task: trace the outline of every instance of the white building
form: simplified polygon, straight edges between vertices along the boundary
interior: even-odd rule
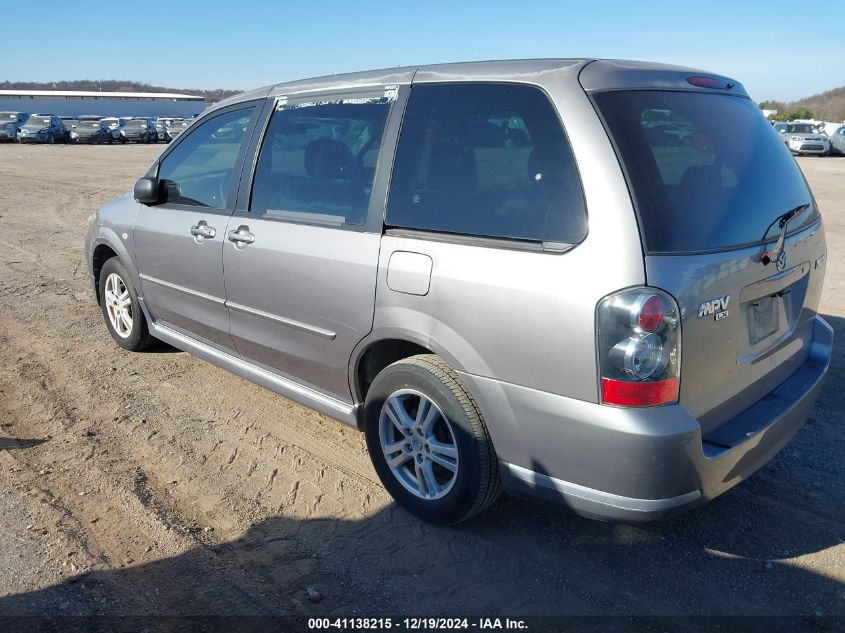
[[[0,90],[0,111],[9,111],[79,117],[83,115],[128,117],[135,116],[151,116],[192,117],[202,112],[208,104],[202,96],[166,93],[100,92],[72,91]]]

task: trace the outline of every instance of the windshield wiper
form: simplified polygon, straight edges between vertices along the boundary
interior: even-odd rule
[[[784,244],[789,222],[798,215],[810,207],[810,203],[805,203],[794,208],[782,214],[773,220],[768,226],[764,234],[763,239],[774,224],[777,223],[780,230],[780,234],[774,248],[763,253],[761,260],[765,266],[772,262],[776,262],[783,252],[784,248]]]

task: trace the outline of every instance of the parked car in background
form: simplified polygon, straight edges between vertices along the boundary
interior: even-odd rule
[[[19,136],[20,130],[29,117],[28,113],[12,111],[7,112],[0,112],[0,141],[15,142],[19,140]]]
[[[774,131],[778,133],[786,146],[789,147],[789,140],[788,133],[789,123],[774,123],[773,126]]]
[[[65,116],[59,116],[65,128],[66,132],[66,141],[72,141],[72,134],[78,123],[78,119],[73,117]]]
[[[788,139],[788,146],[791,152],[796,155],[812,154],[813,155],[828,155],[830,148],[830,144],[826,134],[819,131],[817,126],[812,123],[798,123],[794,122],[788,124],[786,135]]]
[[[820,129],[826,133],[831,138],[838,128],[845,125],[845,120],[840,122],[825,122],[822,124]]]
[[[157,141],[166,141],[166,126],[164,120],[157,118],[154,121],[156,133]]]
[[[112,141],[120,141],[121,139],[120,131],[125,123],[130,118],[105,117],[100,119],[100,120],[110,132]]]
[[[152,143],[158,141],[155,123],[150,119],[139,117],[128,120],[120,129],[120,141],[125,142]]]
[[[182,119],[172,119],[166,127],[166,136],[165,138],[168,142],[176,138],[190,125],[191,121]]]
[[[806,180],[742,85],[733,79],[669,65],[626,61],[549,59],[426,66],[311,79],[254,90],[211,106],[157,158],[133,189],[91,215],[84,247],[91,284],[110,335],[125,350],[142,350],[159,339],[362,430],[378,477],[401,506],[427,521],[451,524],[470,518],[493,503],[502,489],[606,520],[650,521],[698,506],[745,480],[779,452],[808,419],[830,365],[833,331],[818,312],[827,255],[823,222]],[[206,393],[210,409],[238,399],[239,393]]]
[[[113,143],[113,138],[107,123],[98,119],[82,119],[77,124],[76,128],[71,132],[71,142],[96,144]]]
[[[20,130],[19,139],[21,143],[40,143],[53,144],[57,142],[66,142],[67,139],[65,127],[61,120],[55,115],[48,114],[44,115],[34,114],[29,117]]]
[[[831,154],[840,155],[845,155],[845,124],[840,124],[838,128],[833,129],[829,137],[830,146],[831,150]]]

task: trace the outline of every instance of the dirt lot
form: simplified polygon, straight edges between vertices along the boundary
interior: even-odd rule
[[[40,147],[6,145],[0,153],[0,614],[346,614],[801,614],[812,618],[845,612],[845,259],[845,159],[800,159],[825,215],[829,252],[828,276],[821,311],[839,332],[831,377],[806,427],[774,461],[754,477],[705,507],[666,522],[638,527],[597,523],[507,498],[466,526],[450,529],[425,526],[393,505],[370,467],[361,434],[180,352],[163,347],[139,355],[125,352],[112,343],[90,291],[82,250],[86,217],[107,200],[130,188],[161,147]],[[323,596],[319,602],[308,601],[304,589],[311,586]]]

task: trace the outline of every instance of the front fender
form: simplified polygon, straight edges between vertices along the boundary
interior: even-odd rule
[[[140,205],[132,197],[130,192],[103,206],[97,213],[93,220],[89,220],[89,228],[86,240],[86,255],[88,270],[97,295],[94,254],[99,246],[105,246],[115,253],[127,270],[130,276],[130,280],[141,300],[141,286],[135,261],[134,254],[133,229]]]

